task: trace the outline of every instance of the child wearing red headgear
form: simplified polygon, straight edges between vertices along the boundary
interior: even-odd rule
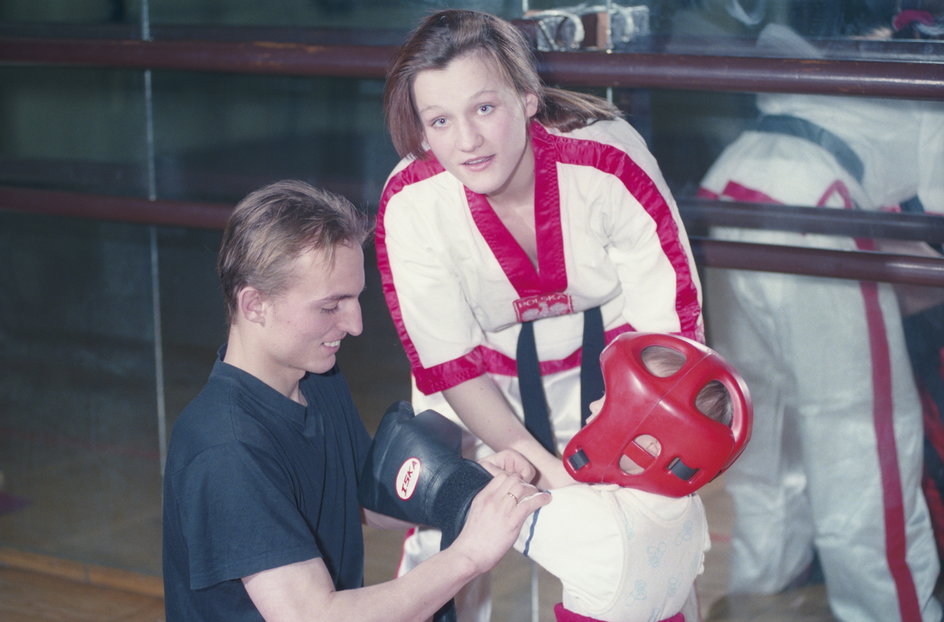
[[[563,456],[564,467],[579,484],[553,489],[551,502],[532,514],[523,524],[514,547],[562,580],[564,597],[555,609],[558,622],[697,622],[699,618],[693,583],[703,568],[704,554],[710,545],[704,506],[695,492],[735,462],[751,435],[752,409],[748,390],[738,373],[715,352],[697,342],[679,336],[657,333],[623,333],[605,348],[600,358],[606,392],[604,397],[591,405],[593,416],[566,446]],[[460,457],[460,428],[432,409],[415,415],[407,403],[398,403],[388,410],[377,432],[360,479],[362,506],[406,521],[455,532],[462,526],[470,500],[490,477],[478,464]],[[508,495],[508,503],[519,504],[531,496]],[[453,611],[446,611],[440,619],[452,620]]]
[[[601,357],[606,389],[605,397],[591,405],[594,416],[565,448],[564,465],[576,480],[593,485],[577,485],[551,490],[552,502],[533,514],[524,525],[515,547],[561,580],[564,600],[555,610],[558,622],[650,622],[654,620],[692,621],[699,620],[693,582],[703,569],[704,555],[710,544],[704,507],[696,491],[728,467],[739,456],[750,436],[752,410],[748,391],[738,373],[714,351],[686,338],[663,334],[625,333],[608,346]]]

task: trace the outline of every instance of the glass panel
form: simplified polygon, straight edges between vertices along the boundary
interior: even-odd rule
[[[610,48],[619,51],[645,51],[690,54],[767,56],[788,58],[813,54],[829,58],[944,59],[941,42],[930,40],[940,36],[941,20],[934,24],[904,19],[897,20],[896,2],[835,2],[831,0],[796,0],[784,2],[769,2],[765,0],[718,0],[620,1],[584,3],[555,0],[536,0],[528,3],[526,17],[537,22],[538,45],[541,49],[562,51]],[[758,48],[755,43],[758,36],[770,23],[788,27],[810,40],[811,46],[807,51],[772,41]]]
[[[438,0],[426,0],[419,2],[403,0],[286,0],[275,5],[249,0],[210,1],[198,3],[185,0],[151,0],[151,18],[154,25],[171,24],[204,24],[302,27],[307,26],[328,28],[341,26],[363,29],[377,28],[382,29],[392,28],[409,29],[422,17],[435,10],[454,7],[455,3]],[[520,0],[475,0],[463,3],[462,8],[482,10],[509,18],[520,14]]]
[[[260,185],[283,178],[299,178],[336,191],[361,204],[375,203],[388,173],[397,160],[384,128],[381,110],[382,82],[346,79],[219,75],[188,73],[156,72],[153,78],[158,185],[159,197],[233,201]]]
[[[13,268],[0,273],[0,288],[4,293],[0,314],[0,465],[5,486],[0,493],[0,530],[2,545],[86,563],[151,573],[159,572],[160,496],[160,463],[155,405],[154,362],[149,241],[146,227],[0,212],[0,262]]]
[[[795,0],[788,2],[769,2],[765,0],[677,0],[652,4],[653,45],[658,49],[670,52],[693,54],[722,54],[792,58],[817,56],[842,59],[873,58],[912,60],[933,57],[941,59],[944,52],[939,42],[929,42],[926,37],[905,26],[907,21],[895,22],[898,4],[891,0],[876,2],[835,2],[831,0]],[[808,40],[809,46],[804,47],[772,38],[758,46],[756,41],[759,34],[770,25],[786,26]],[[897,23],[901,28],[896,31],[892,25]]]
[[[79,68],[15,67],[0,67],[0,184],[17,185],[108,194],[146,196],[146,151],[142,72]]]
[[[928,59],[944,60],[940,38],[941,20],[898,19],[897,3],[892,0],[877,2],[835,2],[831,0],[789,0],[777,3],[766,0],[614,0],[585,3],[562,0],[482,0],[464,3],[463,7],[486,11],[508,19],[539,18],[545,39],[558,42],[561,49],[600,49],[609,46],[618,51],[636,50],[695,54],[793,57],[797,51],[770,46],[755,48],[756,36],[769,24],[786,25],[808,39],[824,57],[852,59],[863,58],[915,60]],[[142,6],[147,8],[154,38],[234,38],[225,28],[242,28],[245,39],[302,40],[323,37],[332,30],[347,31],[348,43],[395,45],[416,22],[431,11],[451,7],[451,3],[434,0],[420,2],[369,0],[286,0],[274,5],[250,0],[189,2],[185,0],[96,0],[45,2],[10,0],[0,5],[0,31],[38,36],[99,36],[139,38]],[[256,35],[246,36],[251,28],[256,29]],[[199,25],[200,31],[184,31]]]
[[[0,21],[7,22],[36,23],[65,23],[76,24],[129,23],[137,19],[132,13],[139,3],[122,0],[45,0],[39,3],[32,0],[5,0],[0,6]]]
[[[218,349],[225,340],[226,330],[222,297],[216,271],[216,258],[222,232],[217,230],[166,228],[158,228],[158,260],[160,279],[160,310],[166,425],[165,432],[168,436],[175,417],[199,391],[206,381]]]

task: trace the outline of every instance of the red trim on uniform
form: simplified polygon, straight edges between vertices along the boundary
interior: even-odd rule
[[[933,25],[935,22],[935,17],[930,11],[918,10],[902,10],[893,18],[893,27],[896,32],[916,22],[926,25]]]
[[[475,193],[466,188],[465,193],[471,214],[478,230],[508,279],[521,298],[541,292],[540,279],[538,273],[527,254],[500,219],[484,195]]]
[[[446,362],[424,370],[430,372],[421,376],[415,369],[414,374],[418,388],[426,394],[438,392],[485,373],[508,376],[517,376],[517,365],[515,359],[493,349],[483,346],[478,346],[465,357]],[[579,367],[582,360],[582,350],[577,350],[565,358],[540,362],[541,376],[562,372]],[[635,330],[630,324],[623,324],[604,332],[604,343],[608,343],[620,334]],[[449,378],[450,382],[438,382],[442,378]]]
[[[860,281],[868,331],[872,365],[873,407],[873,423],[875,431],[883,493],[883,501],[887,563],[897,590],[899,610],[902,620],[921,620],[921,609],[916,588],[906,557],[907,551],[906,521],[894,426],[893,382],[889,343],[884,316],[881,308],[877,282]],[[855,209],[855,204],[848,189],[842,181],[836,180],[825,192],[818,205],[823,206],[832,195],[837,194],[842,198],[846,209]],[[875,240],[855,237],[856,248],[868,251],[875,250]]]
[[[407,186],[427,179],[445,171],[444,167],[431,154],[427,160],[415,160],[398,173],[389,179],[382,194],[378,209],[375,233],[375,243],[377,262],[384,294],[390,314],[404,349],[415,375],[423,370],[418,353],[404,324],[385,242],[385,211],[389,200]]]
[[[406,556],[405,544],[417,532],[418,528],[414,526],[409,528],[405,531],[401,546],[401,554],[396,567],[396,576],[400,576],[404,573],[403,566]]]
[[[912,575],[906,559],[907,547],[904,510],[893,417],[891,366],[888,343],[881,309],[879,304],[877,284],[873,282],[860,282],[869,330],[869,339],[872,359],[873,401],[873,417],[883,490],[886,549],[886,557],[899,597],[899,607],[902,620],[921,620],[921,611]]]
[[[737,201],[755,203],[778,204],[781,203],[762,192],[742,185],[732,181],[729,181],[719,197],[725,196]]]
[[[593,166],[618,178],[653,219],[662,249],[676,272],[676,307],[681,335],[701,341],[705,339],[698,327],[701,310],[686,250],[681,241],[678,225],[667,201],[648,174],[625,153],[617,148],[590,140],[567,138],[551,134],[537,122],[531,122],[530,133],[535,155],[535,210],[538,269],[533,265],[525,252],[500,220],[485,197],[466,190],[470,211],[478,229],[519,296],[566,291],[567,284],[557,166],[558,162]],[[443,390],[487,372],[516,375],[514,359],[482,346],[462,357],[428,368],[422,366],[418,353],[404,325],[385,244],[384,216],[388,200],[408,185],[419,182],[445,170],[433,156],[426,160],[412,162],[388,181],[380,201],[375,239],[378,265],[385,297],[398,334],[408,357],[418,389],[427,394]],[[580,364],[580,350],[563,359],[541,362],[541,374],[547,374],[574,368]],[[607,332],[624,333],[632,327],[620,327]]]
[[[513,376],[517,375],[517,365],[514,359],[494,350],[482,348],[487,371],[492,374]],[[578,350],[563,359],[544,361],[540,362],[541,375],[544,376],[576,368],[580,366],[582,359],[582,351]],[[604,343],[609,343],[620,334],[635,330],[628,324],[624,324],[604,332]]]
[[[537,268],[503,223],[484,195],[477,194],[466,188],[466,195],[474,222],[520,298],[544,293],[563,292],[567,289],[567,279],[561,222],[561,211],[555,151],[547,133],[541,125],[533,121],[530,129],[535,170],[535,187],[534,214],[537,256]]]
[[[554,612],[557,622],[602,622],[602,621],[570,611],[564,607],[562,603],[557,603],[554,608]],[[685,616],[681,612],[661,622],[685,622]]]
[[[552,135],[537,123],[532,123],[532,134],[545,137],[556,144],[557,161],[568,164],[591,165],[601,171],[617,177],[628,191],[641,205],[653,220],[662,249],[676,273],[676,311],[679,321],[681,335],[703,342],[704,336],[699,329],[701,310],[689,260],[689,255],[682,241],[675,215],[654,181],[628,154],[613,146],[588,140]]]
[[[465,355],[428,368],[422,367],[413,367],[412,372],[418,389],[426,395],[442,391],[482,375],[488,371],[487,364],[488,355],[491,350],[483,346],[477,346]]]
[[[886,560],[897,590],[900,614],[902,620],[920,620],[921,610],[913,577],[906,560],[907,548],[906,524],[896,441],[894,431],[894,414],[892,368],[885,322],[879,301],[877,284],[873,282],[860,282],[868,331],[872,365],[873,407],[872,415],[882,484],[886,550]],[[761,192],[729,181],[719,198],[726,197],[739,201],[765,203],[781,203]],[[818,202],[818,207],[825,207],[828,199],[836,193],[841,197],[846,209],[855,209],[855,204],[848,189],[842,181],[835,180]],[[874,240],[856,238],[855,243],[860,250],[875,250]],[[714,193],[699,190],[699,196],[707,196]]]
[[[568,285],[562,228],[560,190],[557,165],[559,153],[555,147],[554,138],[537,121],[532,121],[530,128],[535,162],[535,215],[538,261],[542,283],[546,290],[564,292]]]
[[[465,190],[469,205],[477,226],[509,280],[521,297],[544,293],[566,291],[567,283],[557,166],[558,162],[592,166],[619,179],[654,220],[662,249],[676,272],[676,310],[679,318],[680,334],[690,338],[699,338],[697,329],[700,307],[688,260],[688,254],[681,242],[677,222],[668,204],[649,175],[624,152],[618,148],[594,141],[553,135],[537,122],[532,122],[530,132],[535,160],[535,215],[538,270],[531,262],[527,255],[501,221],[484,196]]]

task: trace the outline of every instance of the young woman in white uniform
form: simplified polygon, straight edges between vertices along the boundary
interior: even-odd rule
[[[448,10],[427,17],[405,43],[388,76],[385,101],[388,128],[402,160],[389,177],[380,202],[376,238],[379,268],[388,305],[413,371],[415,409],[433,408],[459,421],[472,433],[478,453],[507,448],[519,450],[539,469],[541,487],[558,487],[571,481],[556,454],[581,427],[589,402],[603,394],[596,362],[603,345],[622,332],[637,330],[668,332],[703,341],[700,286],[688,241],[673,198],[642,138],[606,100],[542,86],[525,39],[512,25],[486,13]],[[413,541],[407,543],[404,568],[409,568]]]

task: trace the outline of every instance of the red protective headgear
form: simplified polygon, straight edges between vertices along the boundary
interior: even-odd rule
[[[737,371],[711,349],[692,340],[668,334],[646,333],[624,333],[603,350],[601,358],[606,394],[602,409],[566,446],[563,457],[565,468],[578,481],[588,483],[611,483],[673,497],[680,497],[693,493],[729,467],[741,453],[750,437],[752,418],[752,407],[748,389]],[[712,380],[721,383],[731,399],[732,419],[730,426],[711,419],[696,408],[695,401],[700,391]],[[642,358],[643,351],[649,346],[659,346],[675,350],[684,356],[684,363],[678,372],[661,378],[648,369]],[[641,435],[651,435],[661,444],[661,451],[655,457],[633,441]],[[629,474],[618,465],[623,454],[644,469],[639,474]]]

